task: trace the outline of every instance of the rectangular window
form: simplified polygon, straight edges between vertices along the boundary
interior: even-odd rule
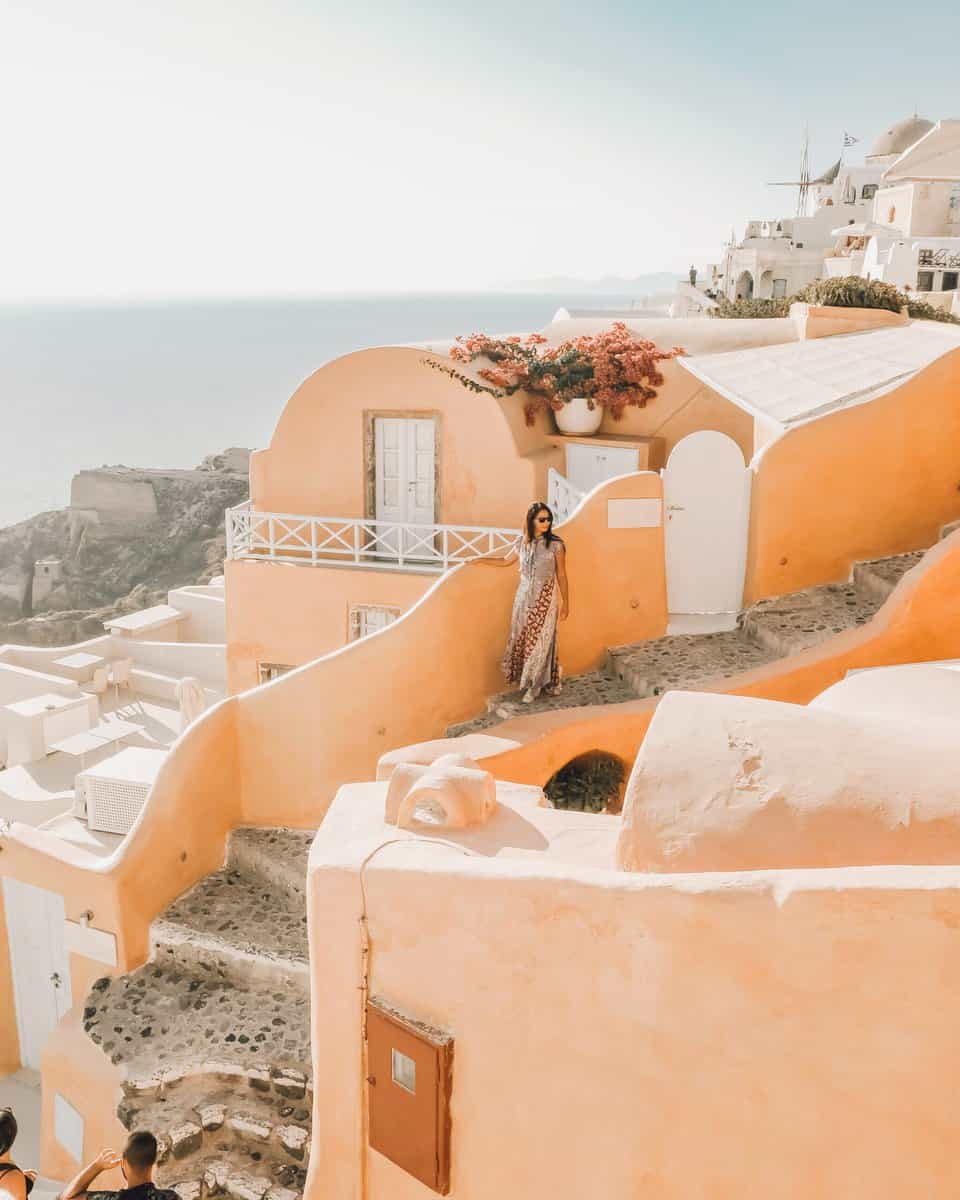
[[[934,288],[934,271],[919,271],[917,277],[917,290],[923,292],[931,292]]]
[[[773,281],[773,289],[772,294],[773,298],[783,298],[786,296],[787,280],[780,278],[775,278]]]
[[[920,249],[918,252],[918,266],[929,266],[933,265],[934,257],[934,253],[932,249]]]
[[[392,1070],[392,1081],[410,1094],[416,1095],[416,1061],[395,1048],[392,1048],[391,1054]]]
[[[294,669],[292,665],[275,663],[258,663],[259,684],[263,684],[269,682],[281,676]]]
[[[944,272],[942,279],[942,290],[947,291],[956,290],[958,287],[958,281],[960,281],[960,273],[956,272]]]
[[[349,615],[349,641],[358,640],[386,627],[397,619],[402,611],[399,605],[372,605],[358,604],[350,606]]]
[[[878,184],[867,184],[862,186],[861,196],[863,200],[868,200],[874,198],[878,189]]]

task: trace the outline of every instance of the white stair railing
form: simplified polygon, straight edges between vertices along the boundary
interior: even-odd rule
[[[249,501],[226,511],[227,557],[232,559],[251,558],[288,561],[312,565],[337,565],[368,568],[429,570],[439,572],[476,557],[508,551],[519,535],[519,530],[503,528],[404,523],[352,518],[320,517],[254,511]]]
[[[553,468],[548,468],[548,504],[554,515],[555,522],[559,524],[566,520],[574,511],[586,494],[572,485],[568,479]]]

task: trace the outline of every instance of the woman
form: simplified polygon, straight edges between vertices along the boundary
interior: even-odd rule
[[[507,556],[472,560],[494,565],[508,565],[520,559],[520,582],[514,602],[509,637],[502,661],[502,667],[508,682],[524,689],[523,702],[530,703],[544,690],[553,696],[560,692],[560,670],[557,648],[557,624],[569,615],[568,586],[565,565],[565,547],[562,539],[552,532],[553,516],[548,506],[538,500],[529,507],[525,520],[525,532]]]
[[[5,1200],[10,1197],[14,1200],[25,1200],[32,1189],[36,1178],[36,1171],[23,1171],[11,1160],[10,1154],[18,1132],[17,1122],[12,1108],[0,1108],[0,1196]]]

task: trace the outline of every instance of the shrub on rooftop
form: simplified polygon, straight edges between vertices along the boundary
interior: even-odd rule
[[[899,313],[907,302],[906,295],[891,284],[854,275],[815,280],[795,294],[793,301],[826,306],[845,306],[886,310]]]
[[[947,323],[960,324],[960,319],[949,312],[925,301],[914,300],[891,284],[858,276],[847,276],[815,280],[790,297],[781,299],[756,299],[732,301],[721,297],[709,316],[716,318],[742,319],[787,316],[793,302],[803,302],[814,305],[882,309],[899,313],[905,308],[912,319],[927,319]]]
[[[790,298],[764,299],[743,299],[735,301],[722,297],[717,299],[717,307],[708,311],[711,317],[723,319],[747,319],[780,318],[789,316]]]
[[[552,347],[540,333],[526,337],[492,338],[484,334],[458,337],[449,355],[455,362],[469,364],[480,358],[487,362],[472,376],[435,359],[424,359],[423,363],[448,375],[470,390],[505,397],[520,391],[527,393],[524,409],[527,424],[532,426],[537,411],[558,411],[567,401],[584,396],[590,409],[598,407],[608,410],[615,419],[620,419],[626,407],[643,407],[655,398],[663,380],[660,363],[685,353],[681,347],[661,351],[653,341],[635,337],[623,322],[614,322],[611,329],[600,333],[572,338]]]

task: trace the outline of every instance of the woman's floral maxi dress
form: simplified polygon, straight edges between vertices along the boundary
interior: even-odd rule
[[[554,538],[548,543],[541,537],[528,543],[522,538],[518,545],[520,582],[514,601],[510,632],[501,666],[508,682],[523,689],[531,689],[535,696],[542,688],[559,689],[560,677],[557,649],[557,629],[559,602],[556,555],[564,546],[560,539]]]

